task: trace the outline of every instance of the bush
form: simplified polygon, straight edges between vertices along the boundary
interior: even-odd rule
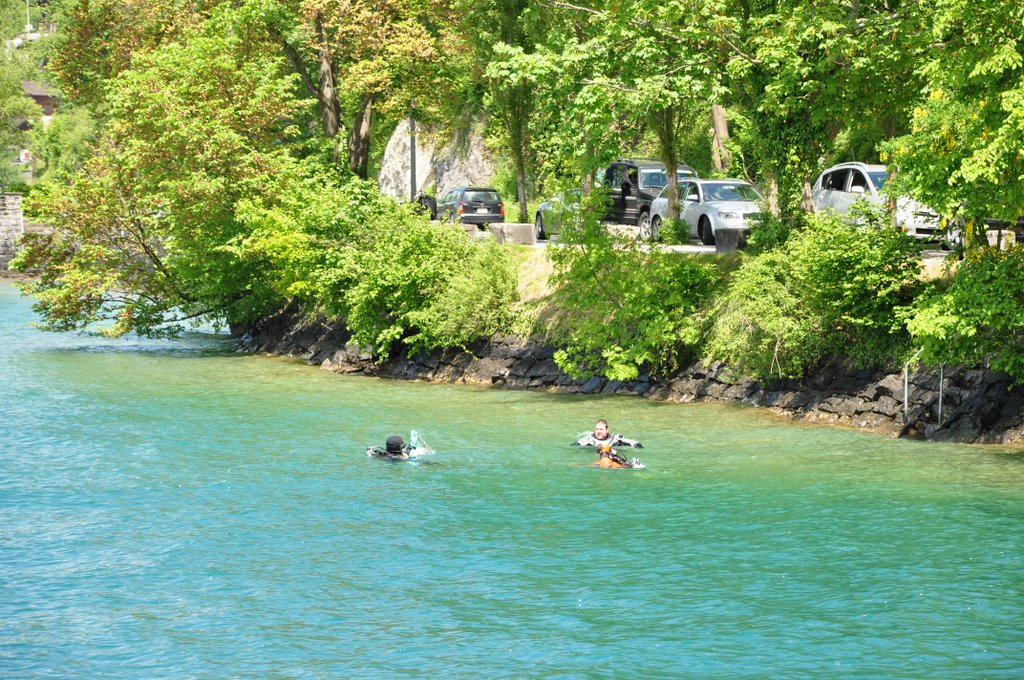
[[[747,251],[752,254],[763,253],[782,246],[789,238],[791,234],[798,230],[802,225],[794,224],[792,220],[782,221],[765,210],[762,213],[762,217],[753,223],[747,243]]]
[[[807,366],[816,362],[827,349],[823,341],[819,320],[812,315],[801,297],[790,258],[784,252],[774,251],[751,260],[737,271],[725,292],[709,310],[711,321],[704,348],[706,357],[725,361],[736,373],[762,378],[773,377],[802,377]]]
[[[438,347],[463,346],[477,338],[486,337],[506,328],[511,320],[511,307],[516,299],[516,274],[509,254],[495,243],[472,244],[464,230],[431,224],[406,206],[396,206],[392,213],[377,216],[367,227],[372,229],[372,237],[338,248],[328,256],[328,264],[322,272],[323,296],[328,309],[343,316],[355,342],[372,349],[378,362],[389,359],[398,343],[408,346],[411,353]]]
[[[557,287],[552,297],[553,312],[547,326],[548,337],[562,349],[556,354],[556,363],[571,376],[582,376],[600,373],[611,379],[634,380],[643,367],[665,372],[677,368],[682,357],[695,347],[693,314],[719,283],[717,267],[698,259],[653,249],[640,249],[636,242],[612,236],[590,213],[580,228],[562,232],[564,246],[549,252],[555,267],[553,282]]]
[[[915,341],[921,345],[921,361],[931,364],[950,363],[979,366],[987,362],[992,369],[1006,371],[1018,383],[1024,383],[1024,247],[1017,245],[1005,251],[988,248],[972,251],[973,257],[961,263],[949,288],[921,299],[908,313],[907,326]]]
[[[663,221],[660,233],[662,240],[669,244],[684,244],[692,242],[689,225],[682,219],[665,218]]]
[[[899,310],[913,301],[922,288],[917,243],[903,232],[891,226],[884,212],[874,211],[863,216],[862,226],[854,227],[840,217],[818,215],[812,216],[806,229],[791,237],[785,249],[793,263],[799,294],[812,314],[818,318],[827,344],[859,365],[883,365],[899,358],[908,352],[911,341]]]
[[[884,365],[908,354],[911,340],[902,320],[902,310],[922,288],[916,244],[909,237],[885,223],[873,222],[859,229],[836,217],[812,215],[806,228],[794,234],[781,247],[752,258],[734,274],[726,292],[710,309],[708,339],[704,347],[705,358],[726,360],[736,371],[755,377],[802,377],[807,369],[829,355],[840,355],[852,360],[855,365]]]

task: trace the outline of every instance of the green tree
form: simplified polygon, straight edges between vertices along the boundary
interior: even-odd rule
[[[59,27],[59,36],[48,63],[48,70],[59,83],[61,91],[73,101],[98,106],[103,102],[107,82],[131,66],[136,56],[180,37],[203,22],[220,0],[201,0],[185,3],[174,0],[57,0],[54,4],[54,19]]]
[[[492,61],[487,65],[485,73],[488,85],[488,93],[484,101],[492,117],[499,121],[503,138],[510,153],[515,175],[519,222],[529,222],[527,207],[531,142],[535,101],[534,93],[539,82],[551,74],[553,65],[546,55],[528,54],[520,47],[500,43],[493,48]]]
[[[947,363],[972,366],[988,365],[994,370],[1007,371],[1017,383],[1024,383],[1024,247],[1019,245],[1008,250],[983,249],[973,258],[962,262],[948,290],[935,292],[918,300],[908,312],[907,327],[921,350],[920,360],[928,364]]]
[[[30,147],[37,164],[37,179],[42,182],[58,182],[66,180],[81,168],[90,151],[90,146],[96,143],[99,133],[99,123],[86,107],[77,107],[66,105],[59,108],[48,125],[38,127],[32,130],[30,136]]]
[[[25,92],[21,85],[20,78],[24,72],[15,62],[14,57],[8,56],[6,66],[11,67],[0,70],[0,149],[5,150],[5,158],[0,163],[0,186],[7,186],[20,180],[20,174],[10,161],[10,157],[16,157],[18,152],[6,153],[9,149],[27,146],[28,138],[22,128],[23,123],[35,123],[42,114],[42,110]]]
[[[243,321],[266,311],[269,289],[260,266],[239,260],[226,246],[244,230],[235,211],[241,200],[273,201],[296,171],[280,143],[282,118],[299,104],[289,95],[294,85],[281,75],[281,63],[257,48],[226,11],[213,17],[185,43],[171,43],[133,57],[133,66],[110,81],[109,118],[105,139],[69,187],[52,186],[34,207],[55,228],[54,234],[30,239],[17,265],[38,272],[40,278],[24,287],[36,296],[44,327],[59,330],[83,328],[97,322],[112,322],[109,333],[160,334],[177,330],[176,322],[204,316],[223,322]]]
[[[961,0],[941,0],[932,5],[928,23],[932,48],[918,66],[917,74],[927,82],[925,95],[914,103],[911,131],[884,145],[891,164],[900,168],[891,185],[892,192],[910,195],[948,217],[963,216],[972,225],[981,218],[992,217],[1014,222],[1024,211],[1024,187],[1019,179],[1024,175],[1024,157],[1019,150],[1024,147],[1024,7],[1017,3],[989,3],[975,6]]]
[[[447,0],[390,0],[369,4],[352,3],[345,0],[300,0],[297,15],[300,24],[291,34],[304,37],[301,46],[305,52],[315,51],[318,68],[321,111],[336,107],[339,116],[344,102],[351,113],[348,140],[348,167],[358,177],[367,178],[369,171],[370,140],[374,111],[407,113],[428,109],[439,88],[438,76],[444,72],[437,65],[457,43],[450,34],[451,13]],[[309,89],[315,81],[296,50],[287,54]],[[324,132],[332,138],[337,130],[325,117]]]

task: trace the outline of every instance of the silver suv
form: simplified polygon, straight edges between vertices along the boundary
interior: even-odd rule
[[[886,166],[852,162],[838,164],[827,169],[817,179],[811,192],[817,211],[831,210],[837,214],[846,214],[857,200],[865,200],[875,206],[884,206],[887,198],[880,193],[889,176]],[[896,223],[910,235],[920,239],[933,239],[940,227],[938,215],[932,210],[904,197],[896,200]]]

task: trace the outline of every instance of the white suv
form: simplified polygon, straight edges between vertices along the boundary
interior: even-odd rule
[[[838,214],[846,214],[857,200],[863,199],[876,206],[885,206],[886,198],[879,193],[890,175],[885,166],[853,162],[838,164],[827,169],[818,178],[813,187],[812,195],[817,211],[831,210]],[[938,216],[934,211],[907,198],[899,198],[896,202],[896,221],[909,235],[922,239],[933,239],[940,226]]]

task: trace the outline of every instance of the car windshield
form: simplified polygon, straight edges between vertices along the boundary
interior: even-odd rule
[[[888,173],[884,171],[871,171],[873,172],[868,172],[868,174],[872,183],[879,192],[882,189],[886,182],[888,177]]]
[[[640,174],[640,187],[644,189],[655,190],[660,189],[668,185],[668,181],[667,172],[662,169],[651,168],[653,169],[641,169]],[[685,179],[693,177],[695,173],[690,169],[685,169],[681,168],[677,170],[677,181],[681,182]]]
[[[499,198],[496,191],[476,190],[465,192],[463,200],[467,202],[498,202]]]
[[[640,188],[647,189],[659,189],[667,185],[668,181],[666,171],[659,169],[640,169]]]
[[[748,184],[730,183],[716,183],[714,184],[704,184],[703,187],[706,201],[734,201],[755,202],[763,199],[754,187]]]

